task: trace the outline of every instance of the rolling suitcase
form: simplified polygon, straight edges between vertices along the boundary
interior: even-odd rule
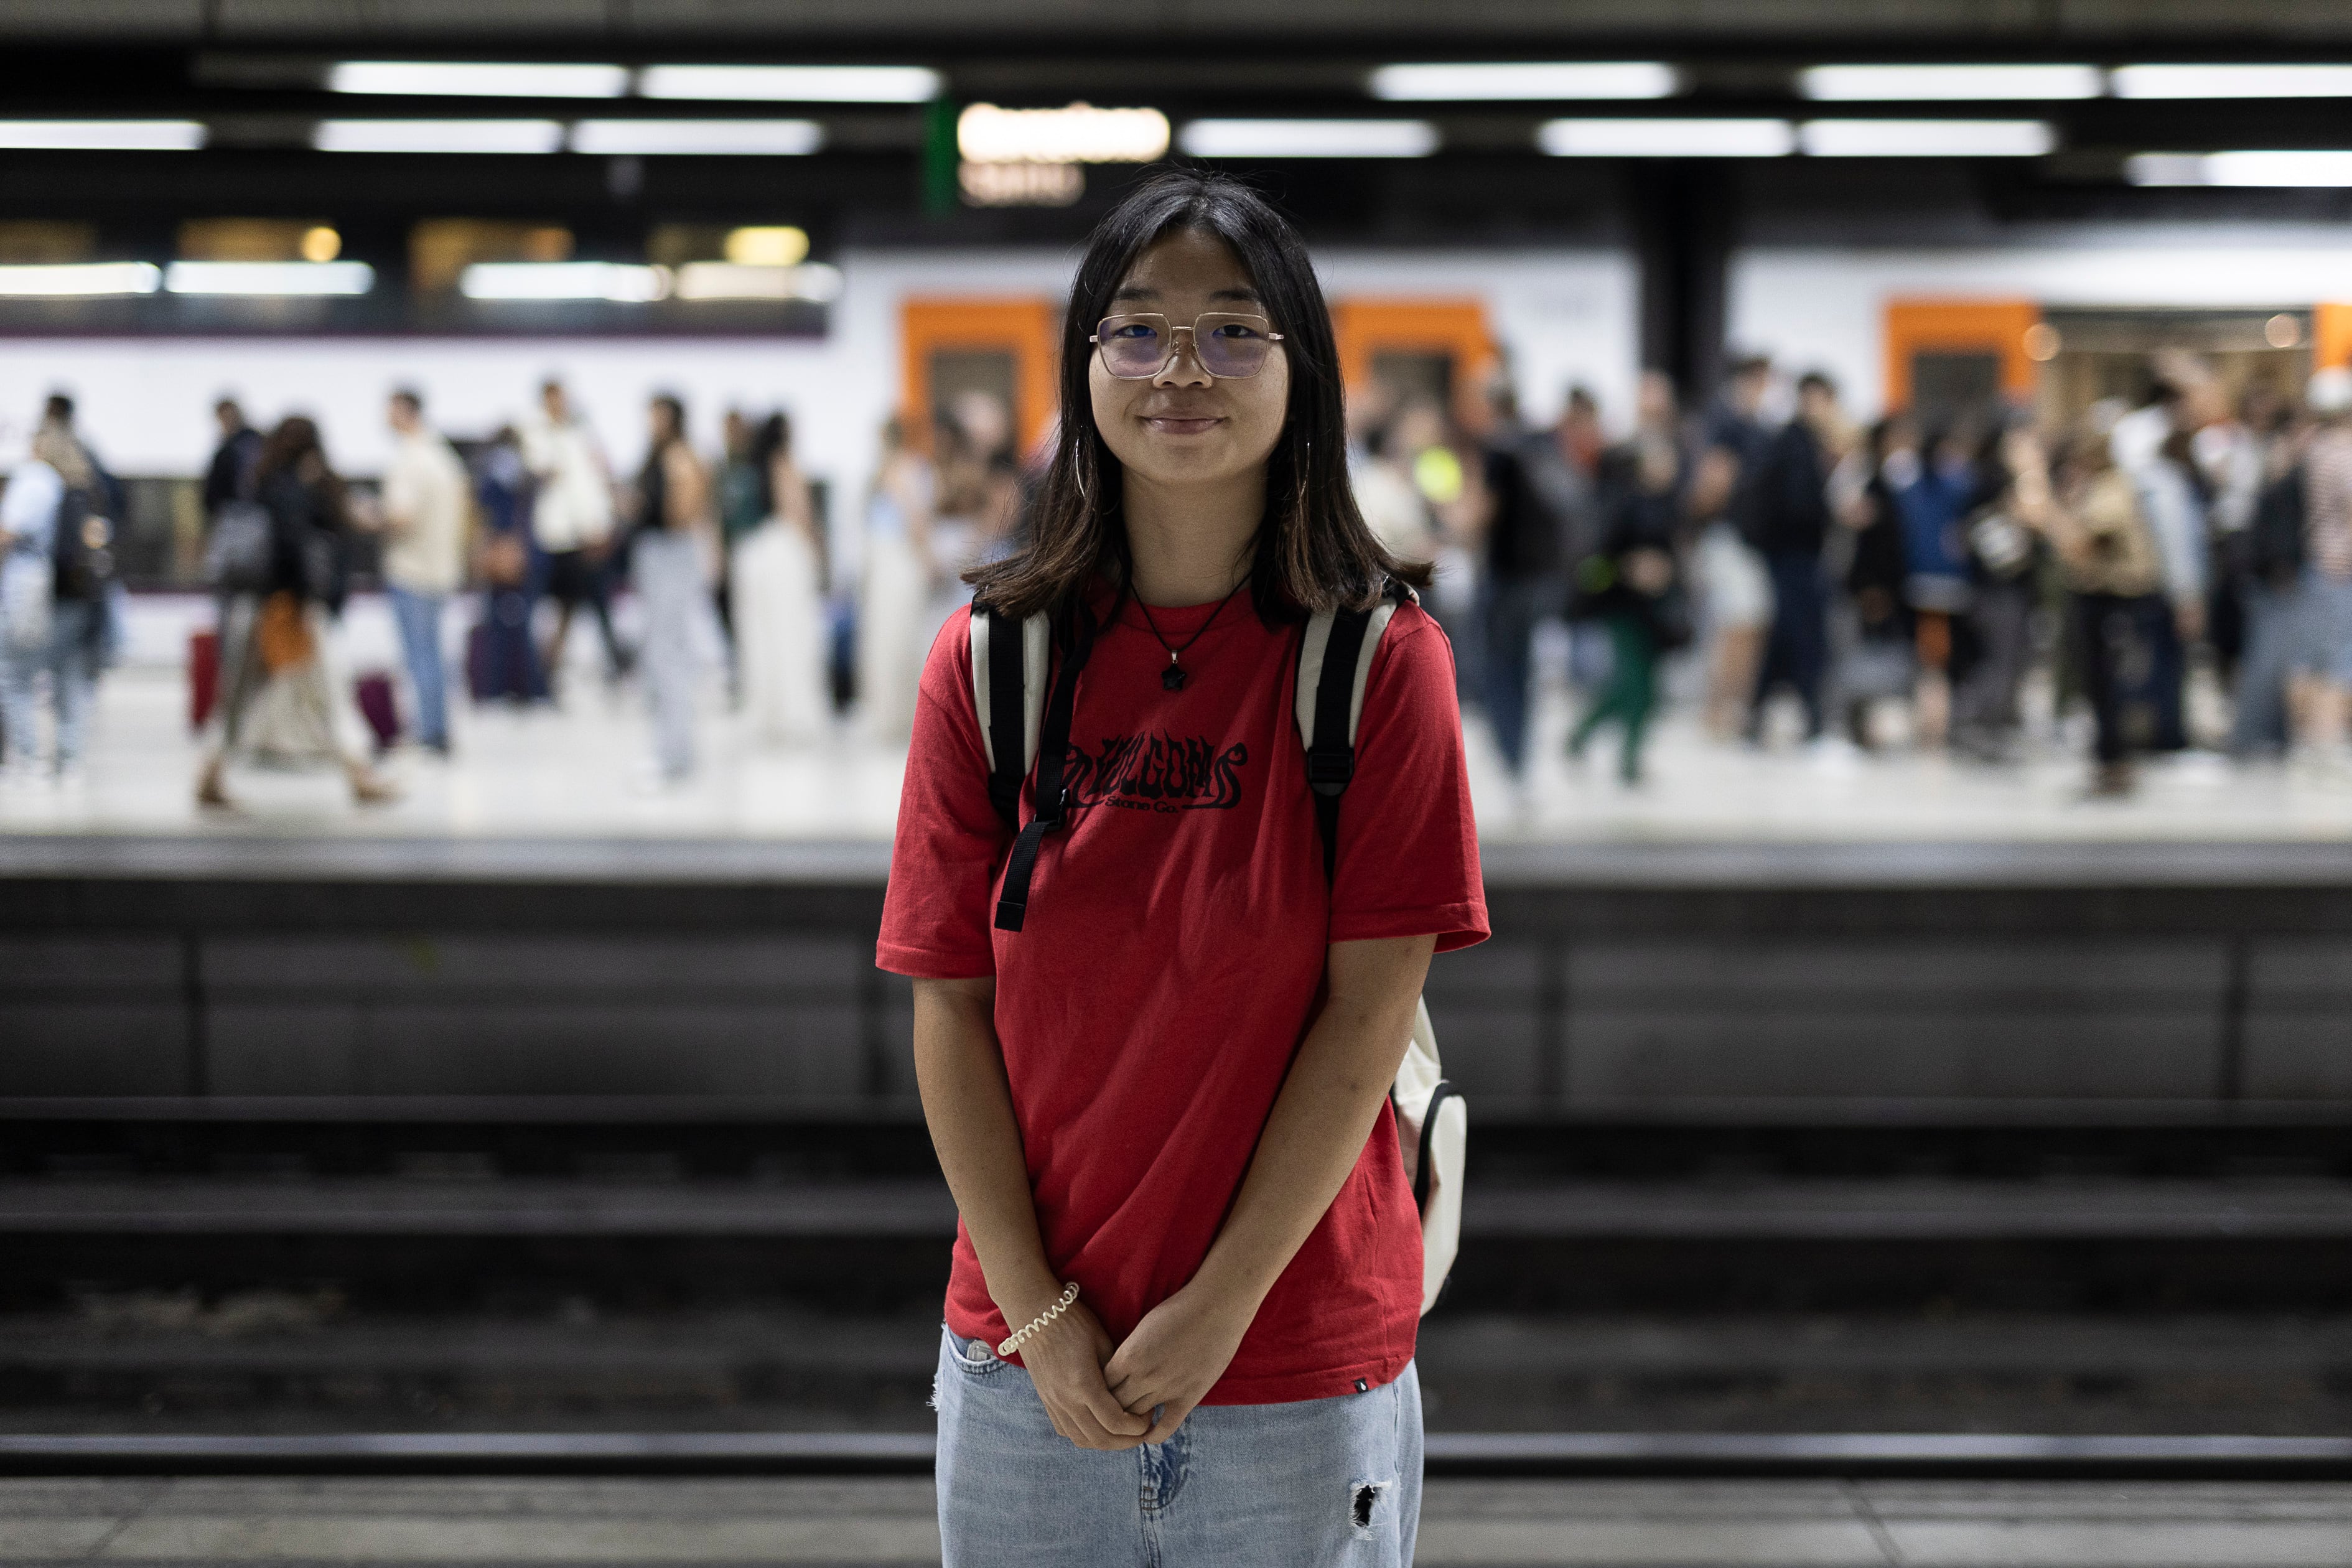
[[[188,678],[189,724],[192,731],[202,731],[215,704],[218,693],[218,635],[211,630],[200,630],[190,633],[187,665]]]
[[[377,671],[360,675],[353,682],[355,701],[369,729],[376,752],[381,753],[390,749],[401,732],[391,677],[384,672]]]

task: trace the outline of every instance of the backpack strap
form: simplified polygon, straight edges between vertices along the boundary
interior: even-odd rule
[[[1051,631],[1049,617],[1042,613],[1024,618],[1016,628],[992,606],[974,605],[971,621],[971,658],[976,716],[989,765],[989,796],[1008,831],[1019,833],[1021,788],[1037,754],[1045,700]]]
[[[1306,768],[1322,841],[1327,879],[1336,874],[1339,807],[1354,771],[1354,749],[1372,657],[1397,606],[1418,599],[1410,585],[1390,579],[1381,602],[1369,610],[1320,611],[1310,619],[1301,637],[1296,698],[1296,720],[1307,754]]]
[[[1017,932],[1022,930],[1034,867],[1044,837],[1065,824],[1068,802],[1065,771],[1076,689],[1096,635],[1092,616],[1081,606],[1073,611],[1067,647],[1052,680],[1038,733],[1034,815],[1019,832],[1008,860],[993,924],[997,930]]]

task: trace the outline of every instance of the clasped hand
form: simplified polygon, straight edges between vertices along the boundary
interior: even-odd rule
[[[1180,1291],[1149,1312],[1124,1342],[1116,1345],[1085,1304],[1077,1302],[1022,1347],[1022,1359],[1057,1432],[1080,1447],[1118,1451],[1168,1441],[1222,1375],[1237,1350],[1250,1318]]]

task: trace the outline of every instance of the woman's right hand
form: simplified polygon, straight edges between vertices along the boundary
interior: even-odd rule
[[[1019,1352],[1057,1433],[1082,1448],[1118,1451],[1138,1447],[1151,1425],[1145,1417],[1128,1415],[1109,1392],[1102,1369],[1117,1347],[1087,1306],[1076,1301],[1022,1345]]]

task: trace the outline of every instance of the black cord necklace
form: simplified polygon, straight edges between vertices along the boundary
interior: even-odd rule
[[[1182,690],[1188,678],[1180,662],[1181,655],[1191,647],[1213,624],[1226,605],[1250,580],[1246,574],[1217,605],[1211,615],[1181,647],[1171,646],[1159,630],[1148,605],[1138,595],[1136,602],[1155,638],[1169,654],[1170,662],[1161,678],[1164,689],[1172,692]]]

